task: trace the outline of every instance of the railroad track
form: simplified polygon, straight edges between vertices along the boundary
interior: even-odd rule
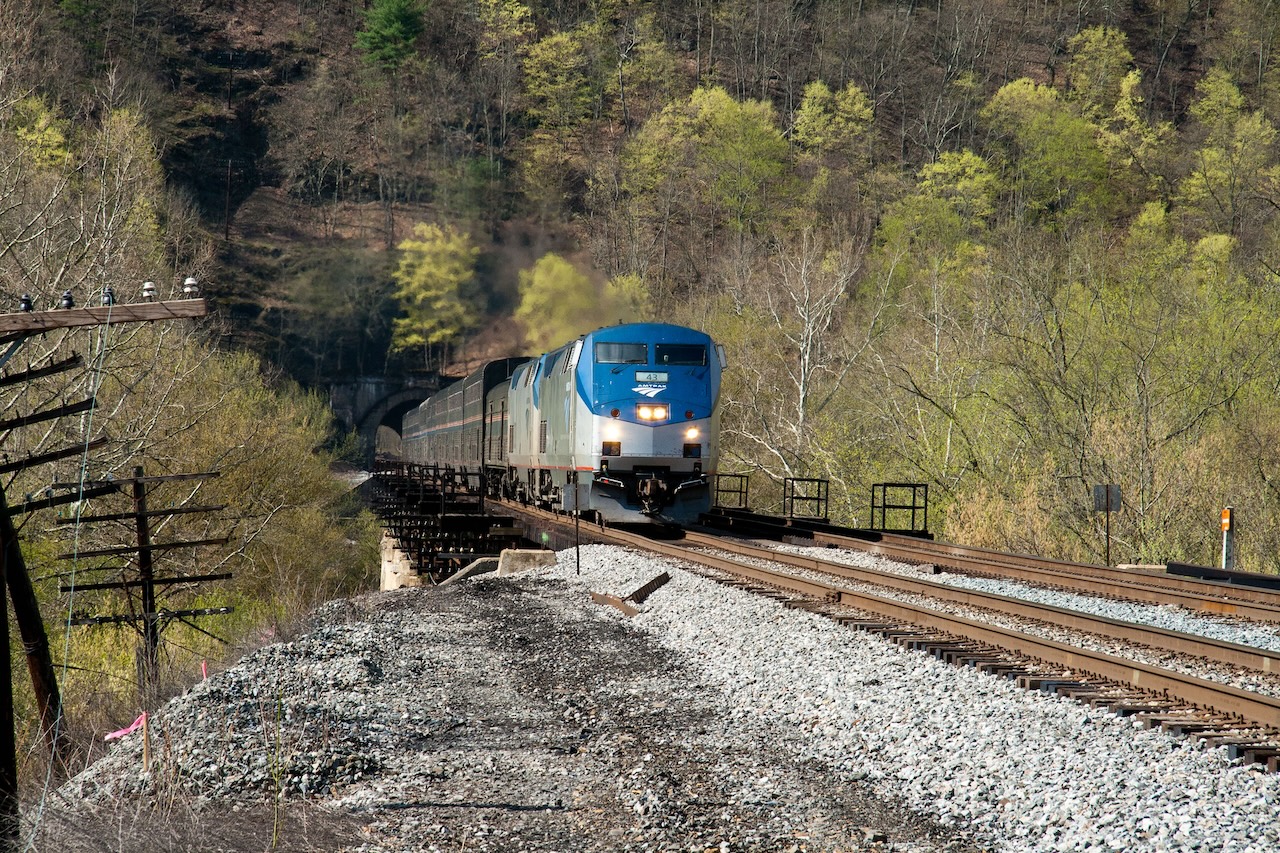
[[[1280,673],[1280,652],[1109,618],[983,591],[959,588],[922,577],[914,577],[851,566],[839,562],[784,552],[714,536],[690,532],[680,541],[687,546],[720,549],[749,559],[766,560],[863,584],[872,584],[896,591],[988,610],[1014,617],[1029,619],[1173,652],[1197,656],[1221,663],[1269,673]],[[848,597],[843,590],[839,596]]]
[[[976,607],[1267,673],[1280,671],[1280,653],[1081,613],[947,585],[774,550],[725,538],[687,531],[679,541],[660,541],[635,533],[592,526],[591,539],[643,550],[710,569],[743,586],[780,592],[789,606],[807,608],[855,628],[873,630],[903,644],[928,651],[940,657],[1006,675],[1033,689],[1050,690],[1123,713],[1142,713],[1145,723],[1226,746],[1238,757],[1280,770],[1280,699],[1095,650],[1086,649],[846,586],[851,581]],[[537,513],[541,523],[571,528],[573,523],[553,514]]]
[[[1004,578],[1081,593],[1152,604],[1173,604],[1203,612],[1280,623],[1280,590],[1248,587],[1221,581],[1203,580],[1138,570],[1079,564],[1028,555],[1016,555],[888,533],[877,533],[860,536],[837,532],[825,525],[774,526],[774,530],[818,546],[829,546],[859,551],[907,563],[931,564],[974,576]],[[758,524],[753,516],[732,513],[714,520],[732,532]]]

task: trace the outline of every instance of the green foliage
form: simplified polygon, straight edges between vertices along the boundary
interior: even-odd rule
[[[1083,105],[1085,113],[1096,120],[1111,113],[1121,95],[1121,86],[1133,62],[1125,34],[1119,30],[1108,27],[1092,27],[1081,32],[1069,40],[1068,49],[1071,55],[1068,71],[1072,97]]]
[[[152,277],[167,264],[164,220],[172,214],[157,150],[141,113],[134,109],[102,107],[95,122],[85,122],[76,128],[53,112],[49,104],[38,99],[16,100],[14,112],[0,123],[0,151],[9,152],[0,164],[0,235],[0,277],[14,293],[29,292],[38,305],[50,305],[64,289],[83,286],[97,292],[110,283],[120,293],[135,292],[139,282]]]
[[[858,194],[855,182],[870,161],[872,110],[870,99],[853,81],[835,94],[821,80],[807,84],[795,117],[790,139],[799,147],[798,168],[810,180],[804,199],[809,208],[826,214],[831,221],[840,222],[840,212],[850,209],[850,198]]]
[[[956,497],[949,521],[971,541],[1080,559],[1099,559],[1102,541],[1087,502],[1088,488],[1101,481],[1123,484],[1127,511],[1117,519],[1113,547],[1127,560],[1150,562],[1204,552],[1204,528],[1191,521],[1194,511],[1209,517],[1214,499],[1200,500],[1205,490],[1222,495],[1223,473],[1212,464],[1212,447],[1236,429],[1239,402],[1254,398],[1268,385],[1267,368],[1280,352],[1273,310],[1265,307],[1238,278],[1235,240],[1219,234],[1188,243],[1176,234],[1162,206],[1150,203],[1139,212],[1121,247],[1104,250],[1105,234],[1077,234],[1070,243],[1050,241],[989,252],[988,273],[969,279],[961,293],[976,301],[967,313],[934,285],[928,324],[899,323],[881,402],[889,405],[886,424],[930,424],[910,444],[898,438],[890,443],[910,450],[914,465]],[[918,271],[904,300],[919,302],[925,280]]]
[[[622,125],[630,127],[637,118],[643,120],[663,109],[670,102],[685,95],[689,89],[682,75],[680,57],[665,40],[661,24],[653,13],[644,13],[619,33],[619,62],[616,76],[610,75],[606,93],[616,101]]]
[[[528,6],[518,0],[479,0],[477,7],[478,18],[483,27],[478,38],[482,55],[487,59],[497,59],[508,61],[518,56],[522,51],[523,46],[535,31],[531,12]]]
[[[71,152],[67,135],[67,123],[60,119],[41,98],[27,97],[17,102],[13,107],[11,118],[11,132],[31,162],[39,168],[50,168],[65,164],[70,160]]]
[[[999,187],[997,178],[985,161],[972,151],[966,150],[959,152],[946,152],[935,162],[921,168],[919,188],[922,195],[944,201],[963,219],[971,222],[979,222],[989,219],[995,212],[995,197]]]
[[[673,190],[693,190],[715,224],[724,224],[740,234],[755,229],[789,200],[787,182],[788,150],[770,105],[762,101],[737,101],[720,88],[699,88],[685,102],[673,105],[648,122],[623,154],[621,185],[636,200],[653,204]]]
[[[985,258],[983,243],[990,238],[989,227],[996,210],[998,179],[986,162],[971,151],[945,154],[921,170],[916,191],[889,206],[877,229],[877,250],[871,261],[893,293],[906,290],[916,281],[954,282],[947,287],[965,288],[975,266],[981,266]]]
[[[692,140],[695,152],[695,181],[706,190],[708,200],[714,208],[723,212],[730,226],[739,233],[757,227],[772,211],[771,196],[783,194],[787,160],[787,144],[777,126],[772,106],[762,101],[737,101],[721,88],[696,90],[690,97],[688,106],[693,118]]]
[[[856,149],[860,139],[870,128],[873,116],[871,104],[865,93],[853,82],[848,83],[839,93],[833,93],[823,81],[813,81],[805,86],[800,106],[796,114],[792,138],[796,143],[821,155],[829,153]]]
[[[1196,99],[1189,109],[1190,113],[1207,131],[1212,142],[1218,145],[1224,145],[1230,142],[1234,126],[1243,113],[1245,104],[1243,97],[1228,73],[1219,66],[1209,70],[1196,87]]]
[[[985,234],[980,225],[961,218],[949,199],[934,194],[936,187],[901,200],[879,229],[876,249],[869,260],[870,280],[863,285],[864,299],[877,294],[883,306],[876,318],[879,331],[868,374],[859,377],[855,393],[866,400],[864,417],[870,422],[867,429],[892,451],[879,455],[879,468],[894,482],[929,482],[936,508],[944,516],[966,482],[991,468],[1002,471],[1006,466],[991,458],[1013,446],[1004,434],[999,411],[1004,390],[1000,368],[983,364],[981,358],[1000,341],[991,335],[992,283],[997,277],[988,243],[1001,244],[1002,234]]]
[[[244,648],[289,631],[308,610],[328,599],[370,586],[376,565],[377,529],[371,518],[350,503],[346,484],[332,476],[328,451],[331,415],[323,398],[289,383],[268,382],[257,359],[242,353],[219,353],[160,324],[137,328],[114,341],[98,392],[98,420],[114,440],[109,448],[90,453],[86,477],[132,476],[135,464],[151,475],[216,471],[219,477],[151,484],[147,504],[154,511],[186,505],[227,506],[227,511],[154,517],[153,534],[157,541],[178,542],[229,536],[229,545],[157,552],[158,575],[231,573],[231,580],[162,589],[161,605],[170,609],[234,606],[234,615],[195,619],[200,628],[231,641],[230,647],[179,621],[168,624],[161,636],[161,690],[198,679],[202,658],[221,669]],[[119,561],[57,559],[55,554],[128,544],[131,529],[110,524],[54,525],[39,517],[25,529],[23,548],[50,625],[64,624],[69,611],[105,614],[137,612],[136,590],[82,590],[70,595],[58,591],[72,569],[77,586],[134,575]],[[158,698],[156,693],[142,695],[134,664],[139,638],[132,630],[118,627],[76,627],[67,636],[66,661],[72,666],[60,675],[73,735],[96,741],[109,723],[125,721]],[[128,509],[128,494],[97,499],[77,509],[82,516]],[[76,467],[61,474],[73,482],[82,474]]]
[[[414,227],[414,237],[399,243],[401,258],[393,277],[396,284],[395,297],[405,315],[394,320],[392,347],[397,350],[422,349],[428,357],[433,347],[452,343],[475,323],[477,310],[474,289],[475,266],[480,251],[468,236],[449,226],[421,223]]]
[[[1243,96],[1223,70],[1213,68],[1197,88],[1198,98],[1190,108],[1205,135],[1205,142],[1195,153],[1191,171],[1179,186],[1177,198],[1187,215],[1209,230],[1237,235],[1250,226],[1263,207],[1268,213],[1272,205],[1262,200],[1269,198],[1280,185],[1280,170],[1274,152],[1277,130],[1261,111],[1245,113]]]
[[[287,382],[268,382],[257,359],[243,353],[214,353],[197,346],[169,353],[171,365],[149,380],[150,390],[163,392],[175,405],[173,414],[160,423],[153,435],[154,465],[169,470],[218,470],[221,476],[198,488],[201,499],[233,506],[243,549],[233,561],[242,564],[236,588],[269,604],[278,616],[293,615],[368,580],[371,563],[365,562],[350,529],[337,517],[348,488],[328,470],[332,457],[324,448],[329,445],[332,416],[323,397]],[[136,391],[120,404],[144,418],[150,396]],[[169,386],[169,371],[182,371],[182,381]]]
[[[692,157],[692,119],[687,110],[669,107],[659,115],[649,120],[623,149],[620,160],[621,173],[620,178],[621,189],[629,197],[639,200],[654,196],[667,197],[691,164],[685,162]]]
[[[394,73],[417,53],[416,42],[425,29],[422,10],[417,0],[375,0],[365,13],[365,27],[356,34],[355,47],[363,52],[368,63],[385,71]]]
[[[520,304],[516,308],[516,320],[525,330],[525,342],[536,351],[549,350],[603,325],[627,318],[621,315],[643,303],[644,297],[638,281],[629,279],[614,283],[602,292],[591,279],[563,257],[555,254],[540,256],[537,263],[520,273]]]
[[[845,383],[860,366],[859,345],[865,341],[867,315],[851,301],[859,260],[852,241],[836,241],[824,230],[807,229],[795,235],[778,232],[766,267],[752,280],[736,283],[710,302],[706,322],[713,334],[733,347],[722,414],[722,433],[731,458],[777,482],[792,476],[837,476],[837,460],[850,458],[851,448],[825,445],[837,435],[856,443],[861,433],[861,418],[845,406]]]
[[[651,295],[643,280],[638,276],[631,274],[624,274],[609,280],[605,286],[602,300],[604,314],[612,314],[615,322],[638,322],[652,320],[654,316]]]
[[[554,33],[529,46],[524,63],[526,110],[542,128],[556,134],[568,133],[579,127],[595,113],[603,87],[598,65],[597,49],[601,33],[595,24],[587,24],[570,31]]]
[[[1097,142],[1098,128],[1072,110],[1053,89],[1024,78],[1002,86],[981,113],[994,129],[1010,142],[1009,159],[1017,203],[1033,218],[1048,217],[1063,224],[1079,221],[1099,221],[1107,215],[1114,201],[1108,179],[1108,164]]]
[[[1162,187],[1164,179],[1158,174],[1160,170],[1159,162],[1167,153],[1172,127],[1169,123],[1150,124],[1144,117],[1143,99],[1140,93],[1142,78],[1138,71],[1132,70],[1121,80],[1119,95],[1112,109],[1110,117],[1103,120],[1098,141],[1112,168],[1113,181],[1119,192],[1129,192],[1140,196]]]
[[[164,265],[161,213],[164,204],[164,178],[157,150],[145,125],[144,116],[131,108],[115,108],[105,114],[96,133],[86,139],[85,163],[98,174],[111,169],[124,169],[131,175],[129,182],[112,190],[108,203],[120,210],[118,227],[112,234],[108,252],[131,252],[135,254],[134,262],[150,269]]]
[[[609,70],[604,59],[604,34],[599,24],[589,22],[567,31],[554,33],[529,46],[524,59],[524,108],[536,126],[522,145],[521,182],[530,199],[545,217],[576,207],[575,196],[587,167],[584,155],[588,128],[603,110]]]
[[[597,261],[608,270],[641,276],[660,300],[684,294],[690,284],[709,279],[718,254],[707,250],[713,245],[724,245],[741,254],[753,251],[779,221],[794,220],[801,186],[793,169],[791,154],[768,102],[735,100],[722,89],[697,89],[686,99],[672,104],[648,119],[621,147],[616,158],[602,158],[595,167],[588,185],[599,233],[613,243],[605,253],[597,253]]]
[[[491,141],[500,145],[505,144],[508,134],[508,119],[519,91],[521,66],[535,32],[531,9],[519,0],[479,0],[477,11],[481,28],[478,38],[478,46],[480,51],[479,82],[487,91],[498,114],[498,127],[489,129]]]

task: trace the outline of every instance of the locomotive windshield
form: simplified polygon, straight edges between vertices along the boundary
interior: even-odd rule
[[[595,347],[595,359],[597,364],[646,364],[648,360],[647,345],[642,343],[628,343],[596,342]]]
[[[689,365],[704,366],[707,362],[707,348],[700,344],[683,344],[659,343],[655,345],[656,353],[656,363],[660,365]]]

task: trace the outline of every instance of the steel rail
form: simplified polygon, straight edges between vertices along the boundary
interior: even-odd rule
[[[764,516],[744,510],[721,510],[713,514],[713,528],[723,524],[731,533],[739,528],[745,536],[747,530],[757,527],[770,529],[774,536],[792,535],[809,539],[816,545],[829,545],[951,567],[961,571],[969,570],[985,574],[1026,579],[1041,583],[1054,583],[1064,587],[1083,588],[1084,578],[1093,579],[1104,585],[1136,584],[1138,588],[1169,589],[1209,598],[1272,605],[1280,610],[1280,589],[1251,586],[1217,579],[1188,577],[1127,568],[1078,563],[1033,555],[1011,553],[938,541],[913,535],[881,531],[842,532],[845,528],[818,521]],[[1127,585],[1110,587],[1117,590],[1135,589]],[[1034,569],[1053,574],[1035,576]],[[1123,591],[1104,594],[1124,595]]]
[[[783,552],[697,533],[686,533],[683,542],[718,549],[818,572],[832,574],[846,579],[969,606],[982,608],[1021,618],[1026,618],[1174,652],[1201,657],[1222,663],[1270,673],[1280,672],[1280,652],[1152,626],[1124,621],[998,594],[952,586],[941,582],[858,567],[807,556]]]
[[[1071,579],[1084,577],[1106,581],[1128,581],[1136,584],[1243,601],[1273,605],[1280,609],[1280,589],[1256,587],[1219,580],[1173,575],[1139,569],[1078,563],[1033,555],[1001,552],[989,549],[886,533],[881,535],[878,543],[943,558],[932,562],[947,565],[946,560],[955,560],[958,564],[975,559],[987,565],[1000,567],[1000,571],[1034,569],[1056,573]],[[814,543],[864,550],[870,542],[859,538],[818,530],[813,536]]]
[[[687,548],[614,527],[598,527],[593,524],[582,530],[590,533],[591,540],[629,547],[720,569],[733,574],[741,574],[746,565],[714,555],[692,552]],[[491,499],[489,503],[502,506],[504,510],[523,515],[536,522],[555,526],[562,532],[572,532],[575,526],[572,517],[503,499]],[[787,575],[780,575],[768,581],[771,585],[798,593],[836,602],[837,595],[830,587],[819,582]]]
[[[883,617],[966,638],[1049,663],[1166,695],[1188,704],[1240,717],[1267,727],[1280,727],[1280,697],[1271,697],[1169,670],[1071,646],[1019,632],[868,593],[859,592],[714,555],[691,551],[686,547],[655,541],[637,534],[607,529],[602,535],[622,544],[692,563],[706,565],[768,585],[856,608]]]
[[[1098,652],[1076,648],[1045,639],[908,604],[862,593],[852,593],[840,590],[839,603],[924,627],[956,635],[1107,679],[1122,682],[1147,690],[1165,694],[1193,705],[1236,716],[1269,727],[1280,727],[1280,698],[1266,696],[1169,670],[1135,662]]]
[[[814,533],[814,541],[911,562],[927,562],[976,573],[1000,575],[1016,579],[1153,604],[1175,604],[1208,613],[1253,619],[1257,621],[1280,622],[1280,594],[1263,590],[1249,590],[1244,593],[1253,599],[1226,596],[1229,592],[1239,597],[1242,588],[1217,582],[1191,581],[1185,579],[1151,580],[1156,576],[1125,570],[1110,570],[1127,574],[1122,577],[1082,577],[1076,572],[1050,569],[1027,563],[1013,562],[1017,558],[1002,554],[996,559],[981,551],[973,557],[961,546],[948,546],[948,551],[920,545],[910,537],[876,542],[824,533]],[[1027,560],[1033,563],[1042,559],[1031,557]],[[1077,564],[1060,564],[1075,569]]]

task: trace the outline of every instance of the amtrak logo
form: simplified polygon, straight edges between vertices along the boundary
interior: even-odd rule
[[[645,396],[649,398],[654,398],[666,388],[666,386],[638,386],[631,389],[634,392]]]

